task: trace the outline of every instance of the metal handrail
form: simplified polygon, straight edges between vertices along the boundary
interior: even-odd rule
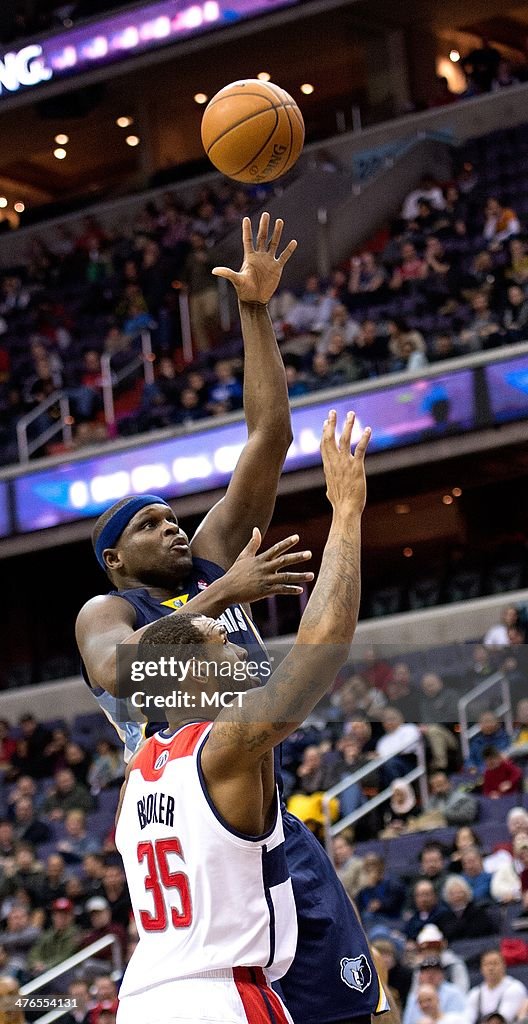
[[[46,971],[35,979],[20,987],[19,994],[22,998],[28,996],[54,981],[80,964],[93,957],[104,949],[112,947],[113,971],[120,971],[122,967],[121,951],[119,941],[115,935],[107,935],[97,940],[56,966]],[[35,1024],[50,1024],[68,1012],[66,1008],[51,1011],[37,1020]]]
[[[151,334],[149,330],[145,330],[140,333],[141,343],[141,353],[132,359],[116,373],[112,371],[111,366],[114,356],[129,348],[133,338],[128,338],[112,352],[103,354],[101,358],[101,383],[103,398],[104,417],[107,425],[112,427],[115,423],[114,387],[140,367],[143,366],[145,384],[153,383],[154,377]]]
[[[67,392],[63,390],[56,390],[39,404],[36,408],[22,416],[18,421],[16,427],[19,461],[24,462],[29,461],[30,456],[57,433],[62,432],[64,444],[72,444],[72,425],[69,398]],[[36,438],[30,442],[28,438],[28,426],[49,408],[59,402],[60,414],[60,419],[45,430]]]
[[[398,755],[415,748],[412,752],[416,753],[418,765],[402,777],[400,781],[413,782],[418,779],[422,806],[425,806],[428,799],[427,771],[424,744],[421,738],[417,740],[412,740],[405,743],[390,754],[380,758],[375,758],[359,769],[347,776],[324,793],[322,801],[323,818],[326,850],[333,861],[332,842],[333,837],[362,818],[372,810],[389,799],[392,794],[390,786],[367,801],[354,811],[332,824],[330,809],[331,800],[339,795],[353,785],[380,768]]]
[[[471,738],[480,733],[481,729],[477,723],[469,727],[467,709],[469,704],[494,687],[500,684],[502,703],[494,711],[499,716],[504,716],[505,725],[511,736],[513,732],[513,722],[510,685],[508,679],[500,672],[496,672],[474,688],[467,694],[459,700],[458,704],[461,733],[461,747],[465,762],[469,757],[469,746]]]

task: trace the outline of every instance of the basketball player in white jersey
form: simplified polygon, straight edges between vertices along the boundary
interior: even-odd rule
[[[116,844],[122,855],[140,939],[123,979],[118,1024],[197,1024],[214,1021],[229,1024],[283,1024],[292,1019],[269,983],[284,975],[294,957],[297,937],[295,905],[284,853],[284,839],[273,765],[273,748],[305,719],[327,690],[347,657],[357,620],[360,595],[360,527],[366,492],[364,458],[371,431],[365,430],[352,456],[350,448],[354,416],[349,412],[338,446],[335,439],[336,413],[332,409],[324,426],[321,448],[332,521],[317,581],[305,610],[293,648],[265,686],[245,691],[241,705],[221,711],[212,725],[201,712],[167,708],[168,727],[147,740],[128,765],[117,816]],[[195,694],[199,708],[201,694],[242,688],[231,677],[219,678],[218,665],[239,665],[246,652],[229,643],[226,627],[213,619],[182,612],[168,626],[166,617],[147,627],[139,647],[153,657],[156,644],[189,645],[191,676],[185,690]],[[190,659],[198,648],[200,660]]]

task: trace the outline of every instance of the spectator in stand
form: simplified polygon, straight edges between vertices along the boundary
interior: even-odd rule
[[[309,745],[304,750],[301,762],[297,770],[297,783],[296,790],[301,793],[308,795],[324,790],[323,779],[325,772],[321,751],[319,746],[313,745]]]
[[[17,844],[12,873],[5,882],[5,891],[14,892],[21,888],[27,891],[33,903],[36,903],[40,893],[43,877],[43,865],[37,858],[32,844],[26,841],[22,841]]]
[[[85,786],[78,782],[70,768],[64,768],[55,773],[54,780],[54,785],[43,807],[53,820],[60,820],[71,810],[82,810],[88,813],[93,810],[95,805],[93,797]]]
[[[506,794],[515,793],[522,793],[523,773],[518,766],[494,746],[490,745],[484,748],[482,754],[485,766],[482,790],[482,795],[497,799]]]
[[[105,859],[102,853],[97,854],[88,854],[83,858],[82,867],[82,874],[84,890],[88,897],[103,894],[103,880],[105,872]]]
[[[447,878],[446,862],[445,851],[439,842],[432,840],[425,843],[421,851],[419,861],[420,869],[419,874],[412,879],[412,884],[416,884],[420,881],[426,881],[432,884],[437,895],[440,897],[442,889]]]
[[[308,385],[301,372],[301,360],[293,354],[288,354],[284,360],[287,384],[289,397],[293,398],[301,396],[308,392]]]
[[[477,847],[469,847],[463,851],[461,858],[462,874],[462,878],[470,885],[473,895],[473,900],[478,903],[486,902],[490,900],[490,888],[492,876],[491,873],[484,870],[483,860],[480,851]]]
[[[146,431],[171,425],[174,420],[180,394],[181,383],[178,377],[174,363],[170,356],[162,356],[156,364],[155,368],[156,374],[154,382],[146,385],[143,389],[137,417],[139,431]]]
[[[521,898],[524,913],[528,910],[528,834],[520,834],[517,838],[514,848],[516,857],[520,870],[519,875],[521,886]]]
[[[360,332],[360,327],[358,323],[352,319],[345,305],[343,304],[334,305],[331,315],[330,324],[328,328],[322,335],[317,345],[317,350],[327,354],[330,343],[337,332],[342,336],[346,347],[351,346],[356,340]]]
[[[501,57],[500,52],[495,48],[491,46],[486,38],[482,38],[480,47],[475,48],[462,58],[460,65],[468,80],[468,89],[464,95],[467,97],[489,92],[492,87],[492,83],[497,73]]]
[[[304,291],[299,300],[288,313],[286,324],[290,331],[298,334],[305,333],[320,332],[326,329],[330,324],[333,309],[336,304],[336,300],[325,294],[318,277],[312,274],[306,279]]]
[[[433,93],[428,102],[428,107],[433,108],[444,106],[458,101],[459,95],[450,91],[448,79],[444,76],[437,75],[435,79],[435,84]]]
[[[417,816],[418,810],[416,796],[412,785],[403,780],[395,779],[391,784],[391,794],[388,807],[384,815],[385,828],[382,834],[383,838],[397,836],[412,827],[412,819]]]
[[[200,233],[193,231],[190,236],[191,250],[185,261],[182,276],[189,289],[189,299],[193,338],[197,351],[202,352],[214,347],[219,335],[220,327],[217,283],[210,277],[215,265],[207,249],[206,240]]]
[[[426,199],[438,210],[443,210],[445,205],[444,195],[441,188],[434,177],[426,173],[421,179],[419,186],[409,194],[404,201],[401,215],[403,220],[408,221],[416,218],[418,211],[418,204],[421,199]]]
[[[74,775],[77,782],[86,786],[88,771],[91,761],[91,755],[79,744],[71,740],[66,744],[65,755],[65,766],[70,769]]]
[[[174,417],[174,423],[183,426],[191,424],[208,416],[202,405],[199,393],[190,387],[186,387],[180,392],[179,404]]]
[[[371,377],[387,372],[389,363],[388,335],[379,331],[375,321],[368,319],[361,324],[359,333],[352,347],[352,352],[364,367],[367,375]]]
[[[27,774],[36,779],[40,779],[47,774],[44,754],[44,750],[51,738],[49,731],[36,720],[33,714],[27,713],[20,718],[19,724],[22,736],[26,743],[25,769],[21,774]]]
[[[66,888],[69,877],[66,870],[65,861],[61,854],[56,852],[49,855],[47,858],[43,877],[41,881],[39,896],[41,901],[44,906],[48,906],[57,900],[66,896]]]
[[[51,775],[61,768],[65,767],[66,763],[65,754],[67,744],[69,740],[69,732],[64,726],[57,726],[52,731],[51,738],[44,751],[44,755],[47,762],[48,774]]]
[[[387,784],[404,776],[415,764],[415,760],[420,742],[420,734],[417,726],[411,723],[405,723],[402,714],[396,707],[389,706],[382,711],[381,719],[385,735],[378,740],[376,747],[376,753],[381,759],[390,755],[390,760],[384,765],[382,770],[384,779]]]
[[[126,930],[132,909],[124,872],[120,864],[109,863],[106,867],[103,878],[103,894],[109,903],[112,911],[112,920],[116,923],[121,923]]]
[[[63,856],[67,863],[79,863],[87,854],[99,852],[100,844],[86,832],[86,818],[83,810],[73,809],[65,814],[64,820],[66,836],[57,843],[57,849]]]
[[[401,290],[404,286],[408,286],[425,278],[427,273],[427,266],[424,259],[418,256],[416,248],[414,244],[410,242],[405,242],[401,245],[399,265],[395,269],[390,282],[390,288],[397,291]]]
[[[16,846],[16,838],[14,832],[14,826],[12,821],[7,818],[0,819],[0,868],[5,870],[6,866],[12,862],[15,854]]]
[[[14,835],[16,839],[25,841],[34,845],[47,842],[51,837],[52,833],[50,828],[45,821],[39,819],[36,812],[33,802],[30,797],[22,797],[17,800],[14,807]]]
[[[478,291],[473,297],[471,301],[473,316],[469,325],[460,332],[459,340],[465,351],[469,353],[496,347],[501,344],[499,320],[495,313],[490,310],[488,295],[483,291]]]
[[[11,1005],[16,1004],[21,994],[18,981],[10,976],[0,977],[0,1001],[7,1000]],[[4,1010],[1,1018],[2,1024],[25,1024],[26,1018],[23,1009],[15,1008]]]
[[[447,769],[450,757],[458,756],[459,749],[457,741],[452,731],[458,700],[458,696],[455,691],[445,686],[440,676],[436,673],[424,673],[420,683],[419,712],[417,720],[420,724],[420,732],[425,736],[431,755],[430,769],[441,771]]]
[[[360,753],[365,754],[371,758],[375,757],[376,742],[373,736],[371,723],[368,720],[363,712],[358,711],[348,716],[344,726],[344,735],[348,737],[353,738],[359,747]]]
[[[386,271],[379,263],[373,252],[365,251],[358,256],[353,257],[350,262],[350,274],[348,284],[348,291],[351,296],[365,295],[372,297],[373,293],[379,292],[386,285],[387,277]]]
[[[96,746],[96,753],[88,771],[87,781],[93,796],[97,796],[100,791],[107,788],[112,788],[120,784],[124,777],[124,769],[122,756],[116,745],[105,739],[100,739]]]
[[[409,329],[405,320],[400,318],[389,321],[388,327],[390,340],[389,348],[392,358],[390,369],[394,372],[412,372],[422,369],[428,362],[425,352],[425,343],[423,337],[419,331]]]
[[[418,695],[412,690],[412,678],[409,666],[404,662],[397,662],[393,668],[392,677],[387,680],[385,691],[391,706],[396,707],[401,713],[405,721],[413,722],[417,720],[419,709]]]
[[[375,687],[369,685],[362,675],[355,673],[344,681],[337,694],[338,704],[345,720],[356,711],[362,711],[370,719],[377,719],[387,703],[385,696]]]
[[[9,765],[16,748],[16,741],[10,735],[10,723],[6,720],[1,718],[0,723],[0,771],[4,771]]]
[[[484,636],[483,643],[487,648],[499,648],[508,646],[510,642],[508,634],[508,629],[512,626],[517,624],[519,620],[519,613],[517,609],[514,605],[506,605],[501,612],[501,622],[489,628]]]
[[[405,895],[405,889],[401,881],[385,876],[385,860],[377,854],[367,853],[363,862],[364,886],[357,894],[357,904],[364,924],[368,928],[387,919],[391,921],[399,919]]]
[[[499,719],[494,711],[488,710],[481,713],[478,723],[480,731],[470,740],[469,751],[469,758],[466,766],[473,772],[481,772],[485,769],[484,750],[492,745],[500,751],[506,751],[510,744],[510,739]]]
[[[214,367],[215,381],[209,389],[208,396],[208,409],[214,412],[221,406],[221,411],[226,412],[242,408],[242,385],[239,379],[235,374],[233,361],[225,359],[217,362]]]
[[[20,967],[25,968],[27,955],[41,934],[42,929],[31,922],[30,914],[25,906],[15,903],[8,914],[5,929],[0,932],[0,943],[9,956],[17,958]]]
[[[519,84],[520,80],[513,74],[511,62],[505,59],[501,59],[498,64],[496,73],[492,81],[491,88],[493,92],[499,91],[504,88]]]
[[[363,883],[363,858],[356,855],[354,843],[350,832],[346,830],[333,838],[332,845],[333,860],[336,871],[344,887],[351,899],[355,899]]]
[[[431,956],[440,958],[443,967],[446,980],[454,984],[462,992],[466,994],[470,987],[470,980],[468,971],[464,960],[448,948],[448,943],[436,924],[427,924],[419,933],[416,939],[416,946],[414,954],[415,970],[417,970],[424,959]]]
[[[332,369],[328,357],[322,353],[315,352],[312,359],[310,372],[306,375],[306,381],[309,391],[315,391],[333,386],[333,378]]]
[[[87,981],[80,979],[75,979],[68,986],[68,996],[74,1004],[75,1008],[69,1011],[61,1017],[61,1024],[90,1024],[91,1008],[91,1003],[89,987]]]
[[[14,805],[19,798],[26,797],[30,798],[33,802],[36,808],[40,809],[42,801],[38,794],[38,790],[35,780],[29,776],[19,776],[15,784],[11,789],[7,797],[7,805],[9,816],[14,817]]]
[[[79,948],[84,948],[109,934],[116,937],[119,943],[123,960],[126,955],[127,932],[125,928],[120,924],[113,922],[109,903],[105,898],[96,896],[87,901],[85,909],[89,917],[90,925],[89,931],[84,937]],[[97,954],[97,959],[112,961],[112,947],[109,946]]]
[[[526,239],[516,238],[511,238],[508,245],[510,255],[510,259],[505,269],[504,274],[506,279],[509,283],[516,284],[523,287],[528,283],[528,251]]]
[[[481,984],[471,989],[467,999],[466,1010],[468,1024],[478,1024],[482,1017],[495,1012],[500,1011],[508,1024],[513,1024],[528,996],[528,991],[523,983],[507,974],[504,958],[498,949],[491,949],[481,955],[480,968],[483,980]]]
[[[415,991],[411,990],[405,1009],[403,1017],[403,1024],[420,1024],[423,1015],[418,1000],[418,993],[421,987],[425,985],[435,993],[443,1013],[463,1013],[465,1004],[465,997],[457,986],[446,980],[443,965],[440,957],[431,956],[423,960],[419,970],[418,987]]]
[[[467,690],[471,689],[496,672],[496,666],[487,647],[482,644],[476,644],[471,647],[472,662],[471,666],[465,675],[465,684]]]
[[[464,878],[455,876],[449,876],[444,884],[442,896],[444,902],[448,908],[440,917],[437,923],[448,942],[452,942],[456,940],[478,938],[488,935],[495,935],[497,931],[497,926],[486,907],[481,907],[474,902],[472,888]]]
[[[413,902],[412,906],[413,912],[404,925],[404,931],[408,939],[415,940],[419,934],[426,925],[435,923],[446,908],[441,902],[431,881],[420,880],[413,886]]]
[[[30,950],[28,958],[28,964],[34,976],[40,974],[63,961],[73,954],[78,949],[80,940],[80,933],[74,923],[72,902],[65,898],[60,898],[52,904],[52,927],[44,932]]]
[[[459,188],[454,184],[450,184],[444,190],[444,207],[436,229],[441,237],[448,235],[455,235],[464,236],[466,233],[466,226],[468,209],[467,204],[461,197]]]
[[[344,336],[338,331],[334,331],[331,335],[326,350],[326,354],[333,384],[337,386],[347,383],[352,383],[364,377],[365,371],[363,366],[346,345]]]
[[[524,698],[518,702],[516,710],[515,731],[512,740],[512,746],[508,751],[509,757],[525,757],[528,753],[528,699]]]
[[[508,304],[504,312],[502,319],[502,326],[506,334],[506,341],[510,343],[517,343],[528,339],[528,299],[522,287],[516,284],[511,284],[508,288],[507,294]]]
[[[371,940],[371,947],[379,954],[388,974],[388,984],[391,994],[399,1012],[406,1003],[412,980],[412,971],[407,965],[401,962],[397,943],[391,936],[385,937],[381,936]]]
[[[498,248],[507,240],[520,232],[520,223],[516,213],[511,209],[505,206],[495,197],[489,197],[484,208],[485,221],[483,231],[483,236],[492,250]]]
[[[433,985],[426,984],[422,984],[418,989],[416,997],[419,1010],[423,1015],[418,1021],[418,1024],[466,1024],[464,1013],[443,1010],[439,993]]]
[[[429,777],[429,798],[425,808],[426,811],[439,811],[445,816],[447,826],[456,826],[469,824],[477,818],[478,812],[478,804],[476,798],[471,794],[467,792],[460,786],[454,787],[447,774],[443,771],[437,771]]]

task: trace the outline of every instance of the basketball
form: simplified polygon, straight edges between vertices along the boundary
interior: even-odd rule
[[[304,142],[304,123],[302,115],[294,99],[277,85],[254,78],[233,83],[220,90],[210,101],[204,112],[201,129],[202,141],[207,155],[216,168],[228,177],[241,182],[256,184],[275,180],[291,169],[299,158]]]

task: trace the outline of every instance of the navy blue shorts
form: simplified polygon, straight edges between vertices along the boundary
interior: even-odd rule
[[[283,818],[287,860],[291,876],[296,905],[299,933],[298,943],[294,962],[280,982],[280,989],[295,1024],[357,1024],[370,1023],[370,1015],[377,1010],[380,999],[380,984],[365,934],[352,905],[326,853],[314,836],[297,818],[284,811]]]

